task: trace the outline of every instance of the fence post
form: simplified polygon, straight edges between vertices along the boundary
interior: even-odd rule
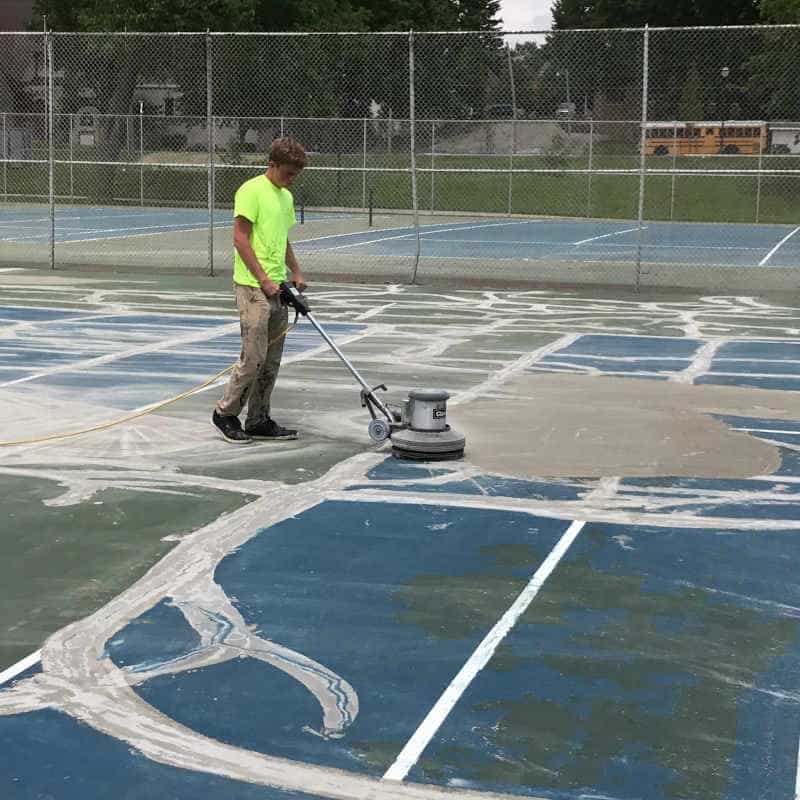
[[[7,161],[10,154],[10,147],[8,141],[7,112],[2,112],[2,135],[3,151],[2,155],[3,159],[3,197],[5,203],[7,200]]]
[[[74,185],[74,146],[73,142],[74,130],[74,114],[70,113],[69,115],[69,150],[70,172],[70,192],[71,202],[74,202],[75,198]]]
[[[643,74],[642,97],[640,141],[640,171],[637,228],[637,244],[635,289],[638,293],[640,288],[642,243],[645,189],[646,151],[646,125],[648,117],[648,91],[649,69],[649,25],[645,25],[643,33]]]
[[[590,130],[588,162],[587,204],[587,210],[586,214],[587,218],[591,217],[592,194],[593,162],[593,140],[594,134],[593,119],[590,119]]]
[[[366,192],[366,180],[367,158],[367,118],[365,117],[363,121],[363,144],[362,173],[362,207],[366,209],[367,205]]]
[[[676,165],[678,145],[677,136],[677,124],[673,128],[673,139],[672,162],[671,188],[670,199],[670,221],[673,221],[674,213],[675,192],[676,180]]]
[[[205,36],[206,64],[206,114],[207,136],[207,197],[208,219],[207,269],[209,277],[214,277],[214,221],[215,199],[215,137],[213,111],[213,82],[212,59],[212,36],[208,29]]]
[[[409,30],[409,113],[410,135],[410,158],[412,205],[414,226],[416,238],[415,258],[410,282],[415,285],[421,252],[421,244],[418,207],[415,132],[415,66],[414,37],[413,30]]]
[[[762,125],[760,129],[758,165],[756,202],[755,217],[755,222],[759,224],[760,218],[760,206],[762,181],[763,159],[763,151],[766,143],[764,137],[765,131],[765,127]]]
[[[430,210],[432,214],[435,209],[435,142],[435,120],[431,120],[431,162],[430,185],[431,189]]]
[[[45,37],[46,92],[48,155],[49,194],[49,226],[50,266],[51,270],[55,270],[55,177],[54,170],[55,166],[54,141],[54,92],[53,85],[54,81],[52,32],[46,30]]]
[[[143,125],[143,112],[144,102],[141,98],[139,101],[139,198],[140,206],[144,207],[144,148]]]
[[[508,215],[512,213],[513,170],[514,156],[516,145],[516,97],[514,73],[510,47],[506,43],[507,60],[509,72],[510,86],[512,109],[511,130],[509,160],[508,187]]]

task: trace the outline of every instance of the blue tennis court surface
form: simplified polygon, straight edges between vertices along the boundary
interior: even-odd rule
[[[58,207],[55,212],[55,242],[60,243],[115,239],[134,236],[150,236],[181,232],[199,231],[207,229],[209,217],[207,209],[92,207]],[[50,220],[47,208],[2,208],[0,212],[0,242],[14,242],[45,243],[49,241]],[[232,210],[216,210],[214,222],[215,228],[231,229]],[[309,220],[328,219],[323,215],[308,215]]]
[[[699,264],[737,266],[800,267],[800,227],[788,225],[648,222],[641,232],[631,220],[529,219],[492,219],[422,225],[420,239],[425,257],[463,259],[598,262],[635,261],[640,249],[642,263]],[[55,217],[55,243],[81,242],[206,230],[209,215],[206,209],[93,207],[57,207]],[[415,255],[417,237],[413,227],[385,228],[366,228],[361,231],[302,238],[301,228],[295,229],[297,252],[334,251],[353,255],[406,257]],[[0,209],[0,242],[47,243],[50,223],[46,208]],[[307,221],[358,219],[352,215],[308,212]],[[217,210],[214,227],[229,230],[231,223],[231,210]]]
[[[181,393],[223,370],[235,361],[241,345],[238,322],[229,317],[152,314],[93,314],[58,310],[17,307],[0,307],[0,388],[46,390],[51,397],[78,398],[82,401],[112,408],[130,410]],[[308,323],[300,322],[287,338],[284,357],[291,357],[320,346],[319,336]],[[329,328],[334,335],[349,335],[365,329],[363,325],[334,323]],[[25,323],[24,336],[16,336],[12,325]]]
[[[146,575],[92,616],[56,633],[44,647],[44,666],[35,664],[0,686],[0,797],[16,800],[196,799],[263,800],[338,798],[377,800],[522,797],[563,800],[796,800],[800,715],[800,420],[771,419],[766,407],[747,415],[714,414],[720,423],[778,447],[778,468],[745,478],[673,477],[535,478],[489,474],[468,463],[416,464],[367,451],[339,464],[320,480],[293,486],[272,485],[248,505],[186,537]],[[194,385],[233,361],[240,342],[233,316],[90,312],[0,306],[0,389],[34,389],[127,410]],[[767,388],[776,395],[800,389],[800,345],[790,339],[582,334],[525,366],[527,373],[563,373]],[[315,331],[301,325],[287,342],[288,354],[306,354],[321,344]],[[358,336],[368,325],[338,322],[325,327],[339,336]]]
[[[691,529],[595,522],[587,524],[542,590],[442,724],[407,777],[412,784],[572,800],[583,798],[793,798],[800,721],[800,610],[785,601],[796,593],[800,539],[784,530]],[[270,526],[224,557],[214,568],[215,598],[179,583],[105,641],[105,654],[131,681],[137,698],[196,736],[199,749],[207,737],[231,747],[370,777],[380,797],[380,781],[430,708],[563,536],[569,522],[510,510],[459,508],[457,485],[441,503],[363,502],[359,494],[388,480],[414,482],[391,489],[397,501],[436,476],[426,468],[386,461],[369,473],[348,501],[330,499]],[[128,797],[144,798],[159,779],[178,796],[281,797],[271,788],[258,795],[238,782],[151,762],[137,754],[135,732],[127,747],[60,712],[45,709],[0,718],[0,734],[14,797],[100,798],[113,780],[130,782]],[[512,488],[487,477],[481,480],[499,498],[534,494],[521,480]],[[120,695],[118,715],[134,714],[136,704]],[[80,746],[92,748],[93,759],[77,758]]]
[[[641,246],[641,261],[648,263],[704,264],[709,265],[800,267],[800,228],[785,225],[715,224],[648,222],[640,235],[635,222],[621,221],[532,219],[526,220],[511,219],[503,221],[488,220],[477,222],[431,224],[423,226],[420,238],[423,254],[428,257],[466,259],[602,262],[634,261]],[[298,242],[299,251],[330,250],[376,256],[413,256],[416,250],[416,232],[410,227],[325,236]]]
[[[800,343],[780,340],[736,342],[729,342],[722,339],[710,342],[698,340],[663,337],[601,335],[583,335],[567,347],[543,358],[531,367],[531,371],[644,377],[662,380],[681,376],[691,370],[688,381],[693,383],[740,386],[791,391],[800,391]]]

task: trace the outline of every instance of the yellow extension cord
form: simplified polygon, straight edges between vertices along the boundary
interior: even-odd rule
[[[202,383],[173,397],[149,407],[139,412],[102,424],[72,432],[51,435],[43,437],[12,441],[0,441],[0,447],[24,445],[71,438],[110,428],[147,415],[185,398],[203,389],[212,384],[236,365],[232,364],[227,367]],[[294,322],[278,335],[268,342],[267,347],[287,335],[294,326]]]

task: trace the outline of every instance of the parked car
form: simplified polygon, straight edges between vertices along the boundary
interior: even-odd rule
[[[495,104],[486,107],[485,112],[486,119],[515,119],[514,108],[513,104]],[[524,108],[516,107],[516,118],[519,119],[525,116]]]

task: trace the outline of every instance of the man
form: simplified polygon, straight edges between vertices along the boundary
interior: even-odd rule
[[[284,137],[271,142],[267,172],[245,182],[236,192],[234,206],[234,280],[236,300],[240,318],[242,348],[223,396],[214,409],[211,421],[229,443],[246,444],[255,440],[294,439],[298,431],[282,427],[270,417],[270,399],[281,361],[289,312],[280,302],[279,284],[287,279],[287,268],[301,292],[307,285],[288,239],[288,231],[295,223],[294,202],[289,188],[307,163],[304,148],[292,138]],[[248,408],[244,430],[239,416],[246,403]]]

